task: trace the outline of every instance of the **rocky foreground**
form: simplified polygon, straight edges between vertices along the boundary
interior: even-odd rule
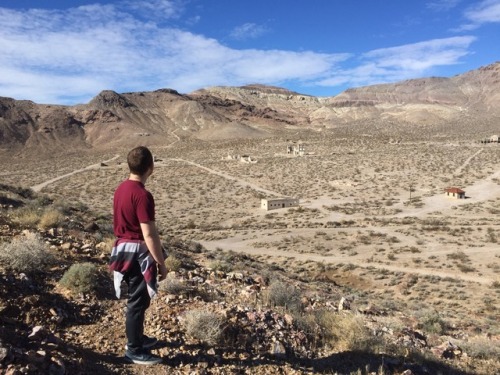
[[[114,298],[111,276],[106,269],[111,239],[108,217],[95,216],[83,207],[63,207],[26,191],[2,186],[0,222],[0,374],[158,374],[305,374],[314,373],[337,374],[499,374],[499,358],[472,356],[445,337],[425,331],[416,320],[404,313],[378,307],[376,301],[358,300],[351,289],[321,277],[320,270],[308,280],[293,276],[294,270],[282,268],[279,264],[267,264],[243,255],[207,251],[198,244],[167,238],[164,244],[170,255],[167,263],[171,271],[147,313],[146,333],[161,340],[154,351],[165,359],[163,364],[146,367],[126,363],[123,358],[125,341],[124,328],[125,300]],[[36,239],[45,255],[36,266],[20,272],[12,257],[17,248],[12,245],[27,238]],[[73,264],[90,264],[97,270],[91,280],[73,279],[73,284],[62,281]],[[63,215],[52,221],[40,219],[36,225],[27,222],[21,214],[36,206],[35,212],[57,210]],[[85,281],[92,287],[84,292]]]

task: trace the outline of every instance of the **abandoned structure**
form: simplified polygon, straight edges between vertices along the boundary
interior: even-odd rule
[[[292,144],[288,144],[287,147],[287,154],[290,154],[294,156],[301,156],[305,155],[305,145],[300,141],[297,143],[293,142]]]
[[[228,155],[227,158],[229,160],[237,160],[243,163],[257,163],[257,160],[251,156],[249,155]]]
[[[449,187],[451,188],[446,188],[445,191],[446,196],[453,198],[460,199],[465,199],[465,191],[462,190],[456,187]]]
[[[491,137],[487,138],[484,139],[479,142],[483,143],[500,143],[500,139],[499,135],[492,135]]]
[[[261,199],[261,208],[267,210],[272,210],[282,208],[294,207],[298,207],[299,205],[299,199],[293,198],[275,198],[273,199]]]

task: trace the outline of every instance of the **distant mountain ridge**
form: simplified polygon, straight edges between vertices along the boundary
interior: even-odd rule
[[[349,89],[336,96],[323,98],[300,94],[283,88],[255,84],[238,87],[213,87],[198,90],[190,94],[181,94],[172,89],[162,89],[150,92],[118,93],[108,90],[102,91],[87,104],[71,106],[36,104],[30,101],[0,97],[0,148],[20,150],[34,148],[114,147],[138,144],[162,144],[184,138],[198,138],[202,140],[263,137],[272,136],[284,129],[324,129],[356,123],[377,124],[383,127],[387,122],[411,126],[430,126],[467,120],[471,122],[491,122],[500,119],[500,61],[490,65],[449,78],[434,77],[408,80],[392,84],[383,84]]]

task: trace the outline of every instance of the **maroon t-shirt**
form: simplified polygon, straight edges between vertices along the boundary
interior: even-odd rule
[[[146,223],[155,220],[155,209],[154,200],[152,194],[146,190],[144,186],[140,181],[126,180],[119,185],[114,194],[113,209],[113,220],[114,234],[118,239],[137,240],[145,240],[140,227],[140,223]]]

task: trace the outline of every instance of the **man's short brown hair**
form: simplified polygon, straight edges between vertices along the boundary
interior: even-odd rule
[[[140,146],[133,149],[128,153],[127,160],[128,165],[131,173],[142,176],[146,174],[146,173],[153,165],[153,157],[151,152],[146,146]]]

